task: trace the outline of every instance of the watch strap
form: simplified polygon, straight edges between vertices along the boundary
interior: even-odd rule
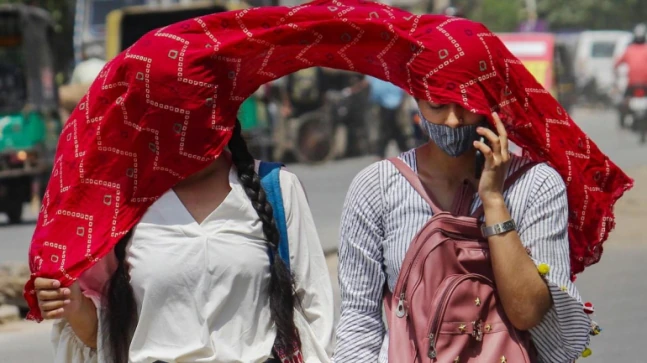
[[[516,229],[516,224],[513,218],[509,220],[501,223],[500,223],[489,226],[482,226],[481,229],[483,236],[486,238],[496,235],[502,234]]]

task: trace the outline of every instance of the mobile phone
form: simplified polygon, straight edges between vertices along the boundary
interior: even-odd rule
[[[477,149],[476,151],[475,170],[475,175],[476,179],[480,179],[485,163],[485,157],[481,151]],[[485,145],[490,146],[489,140],[485,136],[479,135],[478,141],[485,144]],[[479,126],[492,130],[491,126],[486,122]]]
[[[485,157],[483,153],[479,150],[477,148],[476,153],[475,177],[476,179],[480,179],[485,163]],[[489,146],[489,144],[487,140],[484,136],[480,136],[478,141],[484,143]]]

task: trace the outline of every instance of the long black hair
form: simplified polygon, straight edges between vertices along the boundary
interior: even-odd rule
[[[273,256],[273,262],[270,267],[271,277],[269,287],[269,298],[271,314],[271,318],[276,327],[278,344],[287,349],[299,349],[301,344],[297,330],[294,323],[294,311],[297,304],[293,278],[289,270],[278,255],[279,233],[273,215],[273,210],[261,185],[260,178],[255,170],[255,161],[248,149],[245,141],[242,136],[240,122],[237,120],[232,137],[228,144],[232,157],[232,161],[237,170],[238,177],[248,197],[262,222],[263,230],[270,250]],[[129,274],[125,264],[126,248],[131,232],[120,240],[116,246],[115,250],[118,266],[106,287],[105,332],[107,340],[105,345],[108,361],[112,363],[127,363],[129,346],[137,323],[137,313],[133,290],[129,281]]]

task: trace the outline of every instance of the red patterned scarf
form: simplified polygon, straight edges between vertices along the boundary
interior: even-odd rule
[[[418,16],[380,4],[354,0],[345,1],[325,0],[295,7],[259,8],[215,14],[182,22],[149,33],[107,64],[65,125],[60,139],[53,172],[42,206],[29,254],[32,277],[24,289],[33,319],[41,319],[34,292],[33,279],[38,276],[60,279],[66,287],[102,257],[135,225],[154,201],[185,177],[201,169],[222,152],[229,139],[240,103],[262,84],[305,67],[321,66],[351,70],[388,80],[417,97],[439,103],[456,103],[471,111],[485,115],[499,111],[513,141],[524,148],[526,156],[537,161],[547,161],[560,172],[567,185],[570,210],[569,231],[573,274],[600,260],[603,244],[614,225],[612,206],[633,183],[574,123],[554,98],[532,76],[493,33],[480,24],[468,20],[434,15]]]

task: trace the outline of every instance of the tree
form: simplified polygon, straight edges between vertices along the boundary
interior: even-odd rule
[[[462,0],[460,6],[468,10],[468,17],[473,20],[478,21],[486,25],[491,31],[498,32],[504,32],[515,31],[521,20],[525,18],[523,11],[523,0]]]
[[[641,22],[647,22],[647,1],[643,0],[536,0],[539,18],[549,21],[551,31],[574,30],[611,30],[615,29],[630,30],[637,24]],[[483,23],[495,32],[514,31],[522,21],[528,18],[525,8],[525,0],[453,0],[453,4],[460,6],[467,11],[469,18]]]
[[[578,29],[604,30],[609,29],[622,29],[627,30],[631,29],[638,23],[643,22],[647,22],[647,1],[641,0],[537,0],[540,13],[546,14],[546,19],[551,23],[551,28],[557,30]]]

